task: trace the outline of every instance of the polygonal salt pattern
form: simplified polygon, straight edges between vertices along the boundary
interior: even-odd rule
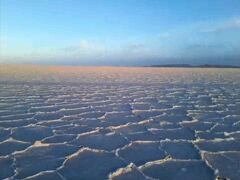
[[[15,72],[11,67],[5,66],[5,69],[0,66],[0,179],[54,179],[58,180],[83,179],[106,179],[119,180],[144,179],[168,179],[172,180],[183,179],[225,179],[238,180],[240,176],[240,86],[240,69],[205,69],[163,68],[119,68],[107,67],[99,68],[81,67],[77,68],[43,67],[26,67]]]

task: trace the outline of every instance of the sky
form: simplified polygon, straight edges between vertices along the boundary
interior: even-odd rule
[[[73,65],[117,65],[130,66],[164,64],[217,64],[240,65],[240,0],[140,0],[0,0],[0,63],[46,64]]]

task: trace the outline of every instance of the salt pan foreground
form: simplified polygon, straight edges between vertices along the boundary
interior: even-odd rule
[[[1,65],[0,70],[0,179],[49,179],[54,180],[105,179],[124,180],[129,179],[200,180],[227,179],[236,180],[240,179],[240,69],[156,68],[72,67]]]

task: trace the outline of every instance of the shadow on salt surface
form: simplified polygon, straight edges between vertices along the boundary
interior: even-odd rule
[[[146,103],[143,102],[139,103],[133,103],[131,104],[133,109],[136,110],[150,110],[151,106],[151,104],[150,103]]]
[[[158,140],[158,137],[149,131],[148,130],[144,123],[132,124],[128,123],[130,124],[126,124],[118,126],[111,127],[109,128],[113,130],[112,131],[118,132],[130,141],[135,141],[139,140],[152,141]]]
[[[225,132],[229,133],[227,132],[234,132],[240,130],[240,124],[237,126],[238,125],[234,126],[230,124],[216,124],[211,130],[211,132],[214,132],[212,133],[217,132],[223,132],[223,133]]]
[[[239,140],[235,140],[232,138],[228,138],[230,139],[224,139],[206,140],[198,140],[193,143],[201,150],[214,152],[223,151],[240,151],[240,142]]]
[[[35,175],[25,178],[23,179],[26,180],[62,180],[65,178],[57,172],[55,171],[44,171],[42,172],[41,172]]]
[[[118,133],[112,132],[108,130],[96,130],[98,131],[88,132],[90,133],[81,134],[74,140],[70,143],[72,144],[75,145],[80,145],[96,149],[100,149],[104,150],[111,151],[118,148],[122,147],[128,143],[130,143],[125,138]]]
[[[61,168],[60,167],[59,171],[65,178],[73,180],[79,180],[79,176],[82,179],[107,179],[109,172],[112,172],[121,167],[126,166],[126,165],[122,160],[115,156],[115,154],[101,150],[98,150],[86,148],[82,148],[77,152],[68,157]]]
[[[140,117],[144,119],[157,116],[161,115],[163,113],[159,110],[134,110],[133,112],[135,115]]]
[[[224,133],[226,137],[231,138],[233,138],[239,141],[240,141],[240,131],[236,131],[238,132],[226,133]]]
[[[177,139],[194,140],[195,139],[194,132],[187,128],[178,128],[174,129],[148,129],[161,140],[168,139],[175,140],[173,139]]]
[[[210,131],[198,131],[197,133],[196,131],[196,136],[200,139],[211,140],[218,139],[222,139],[226,138],[224,133],[220,132],[214,133]]]
[[[125,136],[139,132],[143,132],[147,131],[147,129],[144,125],[138,124],[126,124],[122,125],[113,127],[109,127],[114,131],[122,134]]]
[[[202,159],[204,159],[211,168],[215,170],[216,175],[217,175],[221,177],[227,177],[231,179],[232,180],[238,180],[240,177],[240,152],[238,151],[228,151],[224,152],[218,152],[214,153],[210,152],[203,152],[202,155]]]
[[[227,115],[227,116],[223,118],[223,123],[226,124],[230,124],[234,125],[236,123],[240,121],[240,115]],[[239,108],[240,110],[240,107]]]
[[[66,125],[68,125],[72,122],[63,121],[62,118],[61,119],[55,120],[38,121],[36,124],[37,125],[43,126],[47,127],[54,128],[60,127]]]
[[[211,111],[192,111],[191,113],[191,110],[188,114],[188,116],[192,116],[191,117],[200,121],[204,121],[203,122],[207,120],[209,122],[214,122],[218,123],[223,117],[219,112]]]
[[[118,150],[117,149],[117,154],[129,163],[132,162],[138,166],[143,164],[149,161],[152,161],[157,159],[161,159],[165,158],[166,154],[165,153],[161,148],[160,150],[160,144],[159,142],[143,141],[135,141],[124,147]]]
[[[109,179],[112,180],[146,180],[151,178],[147,178],[143,173],[139,171],[137,167],[132,163],[130,164],[126,167],[124,168],[120,168],[116,171],[109,175]]]
[[[14,152],[15,151],[19,151],[25,149],[31,145],[31,143],[19,141],[13,139],[10,139],[6,140],[0,143],[0,156],[3,156],[8,155]]]
[[[65,159],[65,157],[75,152],[79,149],[79,147],[70,145],[62,144],[42,144],[41,142],[37,142],[32,146],[31,146],[25,150],[14,153],[16,170],[16,177],[14,178],[20,178],[21,179],[38,173],[42,171],[50,170],[54,170],[61,166]]]
[[[36,113],[33,117],[35,119],[39,121],[51,120],[55,120],[60,118],[64,115],[59,114],[61,113],[55,112],[40,112]]]
[[[189,128],[194,131],[206,131],[211,129],[215,124],[211,122],[202,122],[197,120],[194,120],[190,121],[186,121],[180,122],[181,126],[186,127],[184,128]]]
[[[52,105],[50,106],[42,106],[42,105],[38,107],[31,107],[29,110],[29,112],[35,112],[36,113],[38,112],[45,113],[43,112],[47,113],[54,112],[60,110],[60,107]]]
[[[52,129],[48,127],[33,125],[28,125],[30,126],[21,127],[12,129],[12,132],[11,137],[13,137],[15,139],[22,141],[30,142],[34,142],[38,140],[40,140],[46,137],[54,135],[53,134]]]
[[[11,127],[15,127],[17,128],[22,126],[26,126],[30,124],[34,124],[37,123],[37,120],[33,119],[34,118],[30,118],[28,119],[24,119],[12,120],[4,121],[0,121],[0,127],[10,128]]]
[[[150,119],[139,122],[138,124],[144,125],[147,128],[151,130],[152,128],[155,129],[173,129],[180,128],[182,127],[178,124],[162,120],[160,120],[160,121],[154,118],[150,118]]]
[[[93,128],[87,126],[75,125],[71,124],[71,125],[62,126],[58,128],[57,127],[55,133],[58,134],[79,134],[88,132],[93,130]]]
[[[157,141],[160,139],[157,136],[152,133],[148,131],[145,131],[141,132],[137,132],[125,135],[126,138],[130,141]]]
[[[9,129],[5,129],[1,127],[0,128],[0,141],[3,141],[9,138],[11,131]]]
[[[99,106],[94,106],[94,109],[101,111],[108,112],[131,112],[132,108],[131,108],[130,104],[125,103],[123,102],[124,103],[119,103],[107,104],[103,106],[101,103]]]
[[[23,114],[13,115],[12,114],[8,116],[0,116],[0,121],[6,121],[19,119],[23,119],[32,118],[34,115],[34,113],[27,113]]]
[[[103,121],[98,118],[79,118],[78,116],[74,118],[61,118],[66,121],[64,122],[72,123],[78,125],[86,126],[94,129],[98,127],[100,128],[101,127],[107,127],[110,125],[105,121]]]
[[[59,114],[63,116],[77,115],[80,114],[89,112],[93,112],[93,109],[88,107],[85,107],[81,108],[67,109],[62,109],[58,111]]]
[[[62,143],[71,141],[77,137],[77,135],[69,134],[61,134],[57,135],[54,135],[46,138],[41,141],[44,143]]]
[[[146,175],[154,178],[166,180],[168,179],[175,180],[213,180],[215,176],[214,177],[214,172],[206,165],[204,161],[198,160],[179,160],[169,159],[165,159],[163,160],[149,162],[142,166],[140,166],[140,170]]]
[[[168,140],[164,140],[166,141],[161,141],[161,148],[165,151],[174,159],[200,159],[199,151],[196,149],[192,143],[184,140],[172,140],[174,141]]]
[[[102,117],[105,113],[106,112],[100,112],[95,111],[91,112],[88,112],[82,113],[78,115],[80,118],[98,118]]]
[[[0,175],[0,179],[4,179],[10,177],[14,175],[14,170],[12,166],[13,162],[13,161],[14,160],[9,157],[1,157],[0,155],[0,168],[1,166]]]
[[[165,121],[171,123],[179,123],[183,121],[191,121],[192,119],[192,118],[186,115],[180,114],[167,114],[165,113],[159,116],[153,117],[151,118],[160,122],[163,121]]]
[[[138,121],[142,120],[142,118],[132,115],[129,113],[106,113],[101,119],[102,121],[107,123],[110,126],[117,126],[129,123],[139,122]]]

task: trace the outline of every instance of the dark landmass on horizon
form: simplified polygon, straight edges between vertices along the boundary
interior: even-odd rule
[[[161,65],[157,65],[143,66],[146,67],[176,67],[191,68],[240,68],[240,66],[230,65],[217,65],[213,64],[215,65],[208,64],[198,65],[182,64],[159,64]]]
[[[202,64],[198,65],[186,64],[162,64],[144,65],[129,65],[111,64],[104,64],[100,65],[90,64],[53,64],[45,64],[35,63],[37,64],[31,63],[32,64],[24,63],[17,64],[7,63],[0,63],[0,65],[23,65],[44,66],[63,66],[84,67],[102,67],[106,66],[113,67],[153,67],[154,69],[154,67],[158,68],[156,67],[177,68],[240,68],[240,65],[232,65],[214,64]]]

